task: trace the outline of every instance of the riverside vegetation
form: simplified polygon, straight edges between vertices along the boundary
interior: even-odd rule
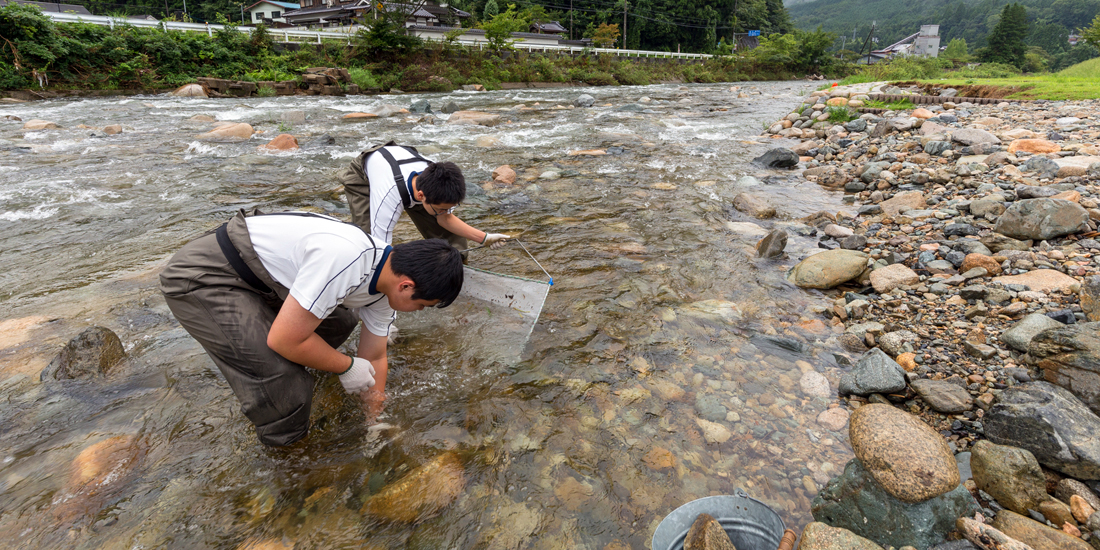
[[[228,24],[211,35],[116,25],[115,29],[83,23],[55,23],[34,7],[10,4],[0,8],[0,89],[164,89],[188,83],[201,76],[251,81],[294,80],[302,68],[317,66],[345,66],[360,89],[416,91],[447,91],[469,84],[480,84],[491,90],[503,82],[582,82],[589,85],[644,85],[663,81],[708,82],[786,79],[811,73],[843,76],[847,68],[824,53],[835,38],[829,33],[799,31],[760,39],[760,47],[740,55],[721,55],[703,61],[678,63],[644,63],[601,56],[561,57],[523,54],[512,50],[507,40],[497,41],[497,48],[483,51],[469,49],[457,43],[457,35],[441,43],[428,43],[404,34],[400,21],[381,19],[352,36],[350,48],[344,40],[305,45],[294,51],[277,49],[269,32],[261,26],[244,35]],[[497,16],[513,17],[509,11]]]

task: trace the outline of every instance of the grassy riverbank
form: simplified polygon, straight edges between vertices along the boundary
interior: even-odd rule
[[[640,85],[671,81],[700,83],[799,78],[814,73],[842,77],[850,66],[833,62],[824,52],[832,35],[799,31],[761,39],[761,46],[753,50],[701,60],[631,60],[611,56],[526,54],[511,49],[506,42],[496,49],[472,50],[453,40],[432,44],[404,34],[403,25],[378,22],[354,35],[351,40],[304,45],[294,50],[278,47],[263,26],[246,35],[228,26],[207,34],[117,25],[112,28],[83,23],[56,23],[31,6],[9,4],[0,8],[0,35],[6,40],[0,47],[0,90],[101,90],[174,88],[204,76],[235,80],[268,81],[294,80],[308,66],[348,67],[354,83],[366,90],[445,91],[476,83],[493,90],[506,82],[582,82],[588,85]]]
[[[904,82],[921,86],[931,93],[936,89],[951,88],[959,90],[959,96],[1016,99],[1082,100],[1100,98],[1100,58],[1094,58],[1067,68],[1057,73],[1030,74],[1024,75],[1010,67],[997,64],[984,64],[975,68],[951,69],[948,61],[932,59],[903,59],[862,68],[859,72],[841,80],[841,85],[880,81]]]

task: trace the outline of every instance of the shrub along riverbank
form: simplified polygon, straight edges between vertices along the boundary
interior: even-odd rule
[[[249,81],[277,81],[297,79],[302,69],[315,66],[346,67],[361,90],[446,91],[468,84],[480,84],[492,90],[505,82],[583,82],[589,85],[642,85],[665,81],[718,82],[799,78],[811,73],[842,77],[849,66],[835,62],[824,53],[833,38],[830,33],[800,31],[761,39],[759,49],[697,61],[635,61],[607,56],[582,55],[574,57],[520,53],[505,47],[496,51],[468,49],[454,41],[428,44],[404,34],[399,23],[382,20],[353,36],[351,46],[341,41],[304,45],[295,50],[279,48],[262,26],[245,35],[231,28],[214,31],[213,35],[118,25],[112,28],[83,23],[57,23],[40,13],[36,7],[10,3],[0,9],[0,90],[109,90],[174,88],[202,76]]]

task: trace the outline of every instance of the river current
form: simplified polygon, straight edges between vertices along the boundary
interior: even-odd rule
[[[71,99],[0,105],[0,468],[0,545],[25,548],[551,548],[606,549],[646,548],[661,518],[683,503],[740,489],[774,508],[791,528],[810,522],[809,505],[816,491],[852,457],[845,430],[830,432],[815,420],[833,402],[840,369],[834,335],[812,308],[829,305],[828,296],[796,289],[783,279],[784,271],[816,245],[798,219],[821,210],[846,210],[840,196],[794,176],[752,165],[751,159],[784,142],[760,137],[761,130],[790,111],[815,83],[783,82],[540,89],[413,95],[196,99],[155,96]],[[349,217],[335,173],[371,144],[390,139],[416,146],[430,159],[455,161],[467,174],[468,199],[455,213],[478,229],[516,234],[555,280],[532,333],[471,307],[398,315],[401,338],[390,350],[389,400],[378,424],[371,425],[333,376],[319,379],[308,440],[285,451],[260,446],[229,387],[199,345],[175,322],[156,289],[156,275],[176,249],[247,207],[270,211],[301,209]],[[460,472],[445,479],[458,495],[409,522],[364,512],[364,503],[443,454],[452,454]],[[129,356],[107,375],[85,380],[40,380],[40,373],[68,340],[94,324],[117,332]],[[344,122],[342,115],[390,106],[407,107],[415,100],[501,114],[503,123],[493,127],[446,124],[447,115],[400,114],[363,122]],[[545,281],[542,271],[515,242],[497,250],[470,251],[470,266]],[[246,142],[212,142],[195,137],[213,127],[194,116],[251,124],[259,132]],[[791,236],[785,261],[757,261],[752,247],[770,228],[786,228]],[[777,207],[776,219],[755,221],[730,206],[739,192],[751,192]],[[297,136],[301,150],[271,154],[256,148],[282,132]],[[833,380],[830,398],[808,390],[800,381],[814,370]],[[490,183],[493,169],[509,164],[519,176],[512,185]],[[16,118],[55,121],[61,129],[27,132]],[[419,237],[408,218],[398,223],[396,242]],[[590,108],[571,107],[581,93],[595,96]],[[109,124],[122,125],[122,134],[104,135]]]

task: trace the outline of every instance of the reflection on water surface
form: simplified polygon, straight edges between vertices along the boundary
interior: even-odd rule
[[[796,232],[796,219],[816,211],[841,209],[839,198],[787,174],[765,172],[747,162],[774,144],[757,139],[762,125],[783,115],[812,84],[750,83],[731,93],[732,84],[506,91],[431,95],[186,100],[161,97],[77,99],[0,106],[0,115],[54,120],[64,129],[24,133],[12,119],[0,125],[0,353],[0,533],[20,547],[133,548],[177,547],[254,548],[645,548],[658,522],[675,507],[694,498],[743,490],[775,507],[791,527],[807,523],[810,498],[850,457],[845,432],[831,432],[815,420],[836,398],[808,386],[814,372],[838,379],[831,332],[811,311],[827,298],[795,290],[782,280],[783,270],[814,244]],[[155,275],[174,249],[243,208],[304,209],[347,216],[333,173],[370,143],[385,139],[417,145],[428,157],[457,161],[471,187],[459,215],[476,227],[517,234],[556,280],[528,342],[503,313],[471,306],[400,316],[402,339],[391,351],[390,396],[381,423],[370,427],[334,377],[322,378],[315,396],[311,437],[289,450],[260,447],[230,390],[199,346],[175,323],[155,289]],[[67,340],[94,323],[119,334],[130,356],[108,376],[86,381],[38,381],[38,374]],[[500,113],[505,123],[494,127],[446,125],[445,116],[408,115],[348,125],[338,117],[384,104],[407,106],[414,98]],[[542,272],[513,244],[499,251],[471,251],[472,266],[542,280]],[[210,143],[194,138],[212,125],[190,119],[199,114],[252,125],[263,133],[244,143]],[[771,227],[789,228],[791,259],[773,264],[754,260],[751,246]],[[780,210],[776,220],[751,220],[728,205],[743,190],[765,197]],[[264,155],[255,148],[283,131],[297,135],[301,151]],[[520,175],[515,185],[491,185],[489,172],[506,163]],[[305,123],[279,124],[285,111],[304,111]],[[581,92],[597,97],[590,109],[570,108]],[[396,239],[414,238],[416,229],[403,220]],[[105,137],[98,128],[123,124],[123,134]]]

